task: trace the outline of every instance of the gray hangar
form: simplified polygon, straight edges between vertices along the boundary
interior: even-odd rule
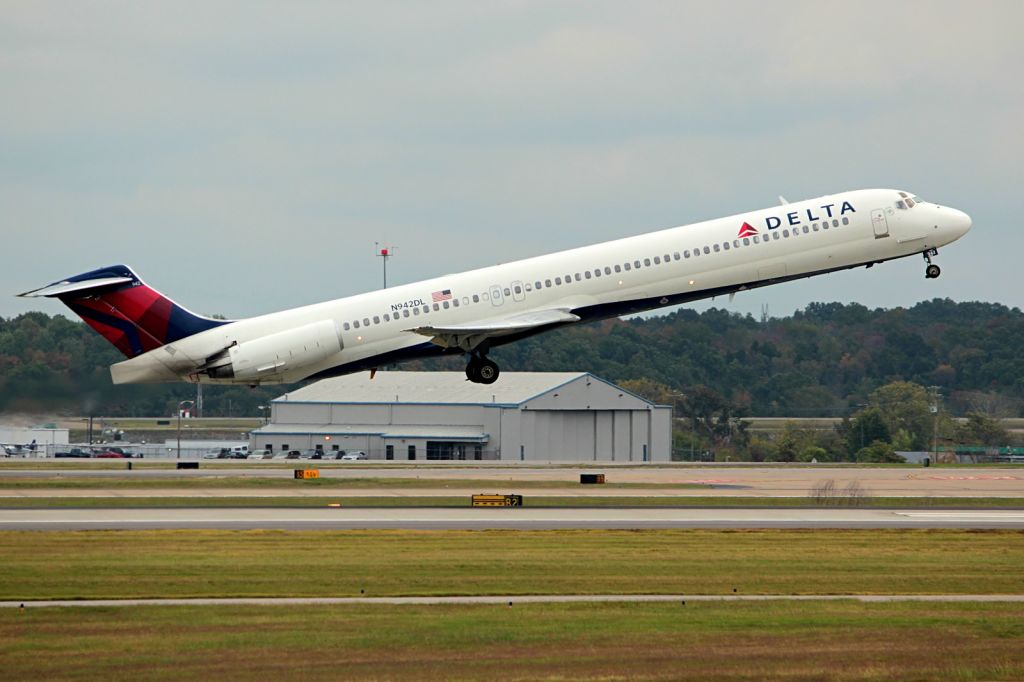
[[[374,378],[362,373],[323,380],[279,397],[271,402],[271,422],[252,432],[254,450],[322,450],[326,456],[363,451],[372,460],[451,460],[668,462],[671,457],[671,408],[655,404],[588,373],[503,373],[497,382],[488,386],[467,381],[463,372],[395,372],[378,372]]]

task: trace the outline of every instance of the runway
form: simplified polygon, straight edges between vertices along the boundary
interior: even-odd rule
[[[863,529],[880,528],[1024,529],[1024,510],[900,510],[845,508],[749,509],[709,508],[613,508],[308,508],[50,509],[0,509],[0,530],[153,529],[441,529],[542,529],[789,528]]]
[[[307,606],[368,604],[373,605],[498,605],[564,603],[669,603],[706,602],[797,601],[801,602],[842,601],[856,601],[864,603],[912,602],[985,603],[1024,603],[1024,595],[958,594],[924,595],[875,595],[855,594],[833,595],[628,595],[525,595],[394,597],[326,597],[226,598],[110,599],[15,601],[0,601],[0,608],[49,608],[165,606]]]

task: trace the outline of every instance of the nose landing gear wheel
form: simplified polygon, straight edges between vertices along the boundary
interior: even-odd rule
[[[925,275],[927,279],[937,278],[941,273],[939,266],[935,264],[929,264],[926,268],[926,275]]]

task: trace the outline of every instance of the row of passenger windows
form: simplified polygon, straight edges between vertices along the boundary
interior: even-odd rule
[[[847,217],[825,221],[773,231],[762,236],[756,235],[704,246],[664,255],[645,258],[574,274],[569,274],[522,285],[517,284],[511,287],[504,287],[502,294],[506,297],[523,294],[524,287],[526,292],[560,286],[613,274],[619,273],[691,258],[741,247],[783,239],[837,227],[850,224]],[[460,298],[453,298],[442,302],[402,309],[391,314],[378,315],[344,323],[344,330],[357,329],[400,319],[450,308],[490,300],[488,292]]]

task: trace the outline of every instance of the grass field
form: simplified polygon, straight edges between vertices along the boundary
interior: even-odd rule
[[[467,507],[470,501],[469,496],[347,496],[342,493],[331,496],[247,496],[229,497],[217,496],[147,497],[0,497],[0,508],[134,508],[233,507],[321,507],[339,503],[346,507]],[[665,507],[688,508],[725,507],[731,508],[848,507],[852,500],[837,498],[822,503],[810,497],[786,498],[667,496],[555,496],[547,497],[526,495],[523,506],[546,508],[553,507]],[[1024,498],[873,497],[856,498],[857,507],[893,509],[1024,509]],[[478,486],[481,490],[499,488],[505,491],[505,486]]]
[[[688,530],[438,531],[180,531],[0,531],[0,599],[262,596],[358,596],[438,595],[535,594],[748,594],[1016,594],[1024,592],[1024,532],[939,530],[743,531]]]
[[[479,605],[465,606],[153,607],[7,610],[0,612],[0,658],[5,679],[81,680],[258,679],[291,680],[380,679],[446,680],[450,679],[755,680],[769,678],[793,680],[1018,680],[1024,678],[1024,620],[1018,604],[862,604],[850,602],[778,603],[611,604]]]

